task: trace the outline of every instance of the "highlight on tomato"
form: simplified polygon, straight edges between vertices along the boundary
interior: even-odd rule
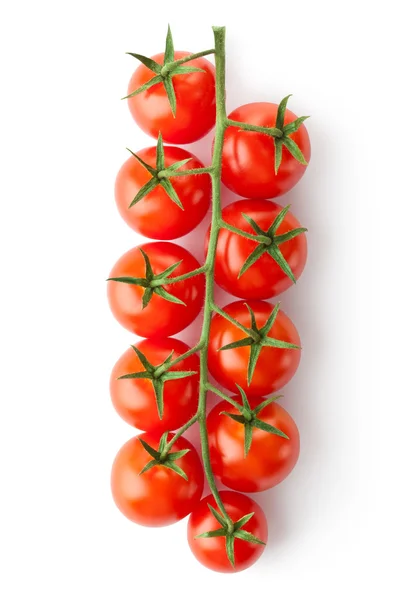
[[[303,122],[306,117],[298,117],[286,107],[288,96],[279,105],[268,102],[255,102],[238,107],[227,117],[231,120],[268,128],[277,128],[285,134],[280,138],[253,131],[246,131],[237,127],[229,126],[225,132],[222,163],[222,181],[231,190],[239,196],[251,198],[274,198],[286,193],[296,185],[305,173],[311,154],[309,135]]]
[[[217,313],[212,319],[208,355],[208,367],[212,376],[226,389],[236,392],[238,384],[249,396],[262,396],[270,394],[280,389],[292,379],[299,365],[301,352],[299,334],[289,317],[276,305],[258,300],[251,300],[247,303],[237,300],[222,308],[231,320]]]
[[[110,273],[108,284],[108,300],[113,315],[122,326],[141,337],[167,337],[179,332],[190,324],[200,312],[204,298],[204,275],[200,273],[183,281],[168,284],[169,280],[199,269],[201,264],[184,248],[171,242],[149,242],[129,250],[117,261]]]
[[[260,397],[248,398],[241,389],[241,396],[234,396],[230,402],[224,401],[218,403],[209,414],[207,420],[207,427],[209,439],[211,462],[214,473],[225,486],[241,492],[252,493],[264,491],[275,486],[284,480],[292,471],[299,457],[300,445],[299,431],[294,421],[287,411],[276,402],[277,398],[264,399]]]
[[[222,227],[219,233],[215,266],[215,280],[217,284],[232,295],[247,299],[267,299],[282,293],[295,283],[302,273],[306,263],[307,251],[306,231],[289,210],[289,206],[283,207],[276,203],[265,199],[244,199],[231,203],[222,210],[222,222],[254,237],[251,239]],[[208,250],[209,231],[205,243]]]
[[[114,366],[110,379],[110,390],[112,402],[117,412],[126,422],[140,430],[160,433],[177,429],[186,423],[197,411],[199,383],[199,358],[195,353],[180,361],[177,360],[190,349],[188,345],[181,341],[173,338],[143,339],[123,353]]]
[[[129,83],[127,96],[129,109],[133,118],[142,130],[155,138],[161,133],[166,142],[176,144],[184,144],[193,142],[203,137],[215,124],[216,113],[215,90],[215,67],[206,59],[201,57],[188,61],[184,60],[192,53],[181,51],[175,51],[171,32],[168,27],[165,51],[149,58],[135,53],[128,53],[142,63],[134,72]]]
[[[212,495],[203,498],[190,515],[187,532],[189,546],[196,559],[204,566],[212,570],[224,573],[238,572],[248,568],[258,560],[264,551],[268,536],[267,520],[262,509],[254,500],[240,493],[228,491],[220,491],[220,497],[226,511],[233,524],[233,528],[231,532]]]
[[[165,434],[161,437],[150,433],[144,433],[131,439],[120,449],[113,464],[111,476],[111,488],[115,503],[124,516],[137,524],[153,527],[170,525],[184,518],[195,509],[199,502],[203,491],[204,479],[203,471],[199,456],[191,443],[183,437],[179,438],[168,451],[166,447],[172,438],[172,434]]]
[[[209,208],[211,196],[211,181],[208,174],[177,176],[176,173],[188,169],[204,168],[203,163],[191,153],[181,148],[164,145],[160,136],[157,147],[146,148],[135,153],[122,165],[115,182],[115,198],[120,215],[129,226],[140,234],[153,239],[168,240],[178,238],[192,231],[203,219]]]

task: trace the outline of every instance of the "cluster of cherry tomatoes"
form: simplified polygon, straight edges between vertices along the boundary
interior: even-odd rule
[[[204,307],[205,276],[198,261],[184,248],[170,241],[189,233],[203,220],[211,205],[211,180],[201,161],[185,149],[162,143],[185,144],[201,139],[215,124],[215,67],[203,56],[184,63],[189,53],[173,51],[172,38],[167,39],[166,52],[149,58],[134,54],[142,63],[132,75],[128,91],[128,108],[139,127],[158,140],[157,145],[133,153],[122,166],[116,178],[115,197],[120,215],[133,230],[153,240],[127,251],[113,266],[108,281],[108,297],[111,310],[119,324],[143,339],[123,353],[112,370],[110,382],[111,398],[117,412],[127,423],[144,432],[128,441],[117,455],[112,470],[112,493],[119,510],[133,522],[149,526],[169,525],[191,514],[188,524],[188,542],[194,554],[204,565],[219,571],[243,570],[259,557],[267,538],[267,524],[260,506],[243,494],[266,490],[282,481],[292,471],[299,454],[299,432],[291,416],[272,398],[265,399],[288,383],[300,362],[300,338],[293,323],[285,313],[267,300],[285,291],[300,276],[305,265],[307,248],[304,230],[290,211],[271,200],[291,189],[302,176],[310,156],[310,144],[305,125],[300,122],[281,149],[280,166],[276,173],[276,143],[273,137],[231,126],[226,129],[222,157],[222,182],[242,198],[223,208],[215,262],[215,282],[237,299],[212,317],[208,347],[209,371],[218,383],[234,394],[219,402],[206,417],[212,471],[223,484],[235,491],[219,492],[226,510],[235,525],[232,536],[223,536],[224,520],[212,495],[202,499],[204,476],[202,463],[193,445],[182,436],[172,442],[173,432],[186,425],[198,410],[200,358],[185,343],[172,337],[190,324]],[[244,105],[229,115],[228,119],[265,127],[276,127],[279,110],[276,104],[261,102]],[[296,123],[297,116],[287,110],[285,98],[281,127]],[[301,163],[289,147],[292,139],[304,159]],[[225,546],[234,545],[235,567]],[[200,170],[197,174],[176,175],[186,170]]]

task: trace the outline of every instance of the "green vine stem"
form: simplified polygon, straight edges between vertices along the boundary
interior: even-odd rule
[[[205,168],[200,168],[188,170],[180,171],[174,171],[173,174],[174,177],[185,176],[204,174],[211,174],[211,171],[212,172],[210,167],[203,167]],[[171,175],[171,172],[167,169],[163,170],[165,171],[160,171],[158,174],[158,179],[167,178]]]
[[[221,214],[221,179],[223,140],[227,123],[225,100],[225,27],[213,27],[215,47],[216,83],[216,126],[211,175],[212,185],[212,218],[208,251],[205,264],[206,270],[206,284],[203,326],[200,341],[202,345],[200,352],[200,381],[198,413],[203,464],[208,483],[217,505],[227,523],[233,523],[226,511],[218,491],[213,474],[211,465],[206,420],[206,403],[208,380],[208,347],[211,319],[214,303],[214,276],[217,242],[222,219]]]

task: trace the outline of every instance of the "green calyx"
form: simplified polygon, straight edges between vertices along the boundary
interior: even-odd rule
[[[142,248],[139,248],[145,262],[146,269],[145,278],[137,278],[128,276],[116,277],[112,277],[106,280],[109,281],[114,281],[130,285],[136,285],[145,289],[142,300],[142,309],[146,308],[153,296],[154,293],[167,301],[186,306],[185,302],[168,292],[163,286],[168,284],[168,278],[181,263],[182,261],[175,263],[166,269],[161,273],[155,275],[152,268],[149,258]]]
[[[244,330],[249,335],[244,338],[221,347],[218,351],[224,351],[234,349],[240,347],[250,346],[250,354],[247,375],[247,384],[250,385],[254,374],[255,368],[261,352],[264,347],[284,349],[301,349],[297,345],[270,337],[268,335],[277,317],[280,307],[279,302],[274,308],[263,327],[258,329],[254,313],[250,306],[246,304],[248,310],[251,318],[251,329],[245,328],[239,323],[230,318],[228,320],[235,323],[239,329]],[[220,314],[226,318],[224,313],[221,310]]]
[[[173,115],[175,118],[177,105],[173,79],[176,76],[197,72],[204,72],[204,70],[196,67],[183,66],[183,64],[198,57],[213,53],[215,50],[211,50],[192,55],[179,60],[174,60],[174,47],[172,35],[170,27],[168,26],[163,64],[161,65],[150,58],[137,53],[127,53],[138,60],[154,73],[154,76],[148,81],[123,99],[131,98],[143,92],[160,83],[163,85],[169,101]]]
[[[292,122],[284,125],[284,119],[288,100],[291,95],[287,95],[279,104],[276,118],[275,127],[265,127],[228,119],[228,125],[239,128],[240,130],[261,133],[273,137],[275,148],[275,157],[274,166],[275,174],[277,174],[282,160],[282,149],[284,145],[292,156],[301,164],[306,165],[308,164],[302,152],[297,144],[290,136],[297,131],[308,116],[303,116],[296,119]]]
[[[129,207],[130,209],[157,187],[161,186],[173,202],[183,210],[184,208],[169,178],[174,176],[180,168],[190,161],[191,157],[177,162],[168,167],[165,166],[165,158],[163,142],[161,133],[159,133],[156,151],[156,169],[145,162],[136,154],[129,149],[128,150],[136,159],[150,174],[151,178],[139,191],[133,199]]]
[[[168,371],[173,361],[175,365],[176,363],[172,358],[174,353],[173,350],[170,354],[160,365],[152,365],[144,354],[135,346],[131,346],[136,354],[144,369],[144,371],[140,371],[123,375],[117,379],[147,379],[151,381],[154,390],[159,418],[162,419],[164,411],[164,388],[165,382],[189,377],[197,374],[197,371]]]
[[[159,466],[170,469],[188,481],[187,475],[182,468],[177,465],[176,461],[186,455],[191,449],[187,449],[175,452],[166,451],[167,444],[168,432],[165,432],[162,436],[157,450],[153,448],[145,441],[141,437],[139,440],[144,448],[152,458],[142,469],[139,474],[140,475],[157,466]]]
[[[213,507],[212,505],[208,504],[209,510],[221,526],[220,528],[202,533],[196,536],[196,538],[203,538],[226,537],[226,550],[227,556],[233,568],[235,567],[235,554],[234,549],[235,539],[239,539],[254,544],[266,545],[264,542],[243,528],[251,519],[254,515],[254,512],[243,516],[242,518],[235,522],[228,520]]]
[[[240,270],[238,277],[239,279],[263,254],[268,254],[278,265],[281,269],[290,279],[293,283],[297,282],[290,266],[284,257],[279,247],[282,244],[306,232],[308,230],[302,227],[293,229],[281,235],[277,235],[276,233],[290,208],[290,205],[286,205],[276,217],[270,227],[265,231],[250,217],[242,213],[243,218],[247,221],[254,231],[256,235],[248,234],[243,231],[239,234],[255,241],[259,244],[248,257]]]
[[[274,396],[263,401],[253,409],[251,409],[247,396],[243,389],[236,383],[242,399],[242,404],[240,404],[233,399],[226,397],[226,400],[239,411],[239,414],[230,413],[226,411],[219,413],[225,415],[244,426],[244,456],[246,457],[251,447],[253,435],[253,429],[256,428],[271,434],[279,436],[284,438],[289,439],[285,433],[271,425],[258,418],[258,414],[267,406],[283,396]]]

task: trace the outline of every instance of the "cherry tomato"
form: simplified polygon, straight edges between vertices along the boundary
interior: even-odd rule
[[[195,449],[189,441],[182,437],[177,440],[172,447],[171,452],[189,449],[188,453],[176,461],[176,465],[182,469],[187,475],[187,481],[180,475],[171,469],[158,464],[142,474],[139,472],[153,459],[150,455],[142,446],[139,437],[157,450],[160,437],[148,433],[144,433],[139,436],[134,437],[121,448],[116,457],[112,468],[111,481],[112,494],[115,502],[120,511],[129,519],[138,524],[152,527],[169,525],[178,521],[185,517],[198,505],[203,489],[204,477],[201,462]],[[171,433],[168,441],[173,437]]]
[[[204,294],[204,276],[201,274],[184,281],[164,286],[166,291],[185,303],[185,305],[170,302],[154,293],[146,308],[142,309],[142,301],[144,290],[141,286],[112,281],[108,281],[108,298],[111,310],[117,321],[128,330],[142,337],[165,337],[175,334],[189,325],[199,313],[203,304]],[[111,270],[110,277],[126,277],[145,278],[145,263],[139,248],[143,249],[148,256],[154,272],[157,275],[178,261],[183,261],[173,272],[171,278],[187,273],[200,267],[198,261],[185,249],[175,244],[168,242],[151,242],[131,249],[120,258]]]
[[[208,503],[218,511],[216,503],[211,494],[201,500],[190,516],[188,524],[188,543],[196,559],[203,565],[212,570],[225,573],[242,571],[255,563],[264,551],[265,545],[252,543],[236,538],[234,542],[235,567],[233,568],[228,559],[225,546],[226,537],[196,538],[199,534],[221,528],[221,526],[211,512]],[[234,522],[246,515],[254,513],[252,517],[242,528],[247,531],[265,543],[267,543],[268,531],[266,518],[260,506],[253,500],[243,494],[227,491],[221,491],[220,496],[228,514]]]
[[[244,425],[221,413],[223,411],[237,415],[241,414],[236,408],[227,402],[223,401],[217,404],[210,413],[207,419],[211,459],[214,474],[219,478],[224,485],[238,491],[249,493],[264,491],[278,484],[286,478],[294,467],[298,459],[300,447],[299,433],[296,424],[287,411],[278,404],[274,402],[262,409],[257,416],[259,420],[280,430],[287,435],[289,439],[252,427],[252,444],[246,457],[244,453]],[[263,401],[261,397],[249,398],[249,403],[252,409]],[[239,397],[233,398],[240,403]]]
[[[240,196],[252,198],[272,198],[284,194],[294,187],[304,174],[306,167],[296,160],[284,145],[282,149],[282,161],[277,174],[275,174],[275,145],[272,137],[261,133],[245,131],[235,127],[228,127],[225,134],[223,151],[222,180],[227,187]],[[233,120],[264,127],[274,127],[277,115],[278,104],[263,102],[256,102],[241,106],[233,111],[228,117]],[[310,141],[306,128],[303,123],[298,130],[290,136],[302,152],[307,163],[310,159],[311,154]],[[294,113],[287,109],[285,113],[284,125],[294,121],[297,117]]]
[[[145,370],[134,350],[130,348],[119,358],[112,371],[110,381],[110,391],[113,404],[117,412],[126,422],[140,430],[156,432],[170,431],[179,428],[195,414],[197,409],[199,378],[199,357],[194,354],[172,367],[169,371],[196,371],[198,375],[193,375],[185,378],[165,381],[163,392],[164,406],[163,417],[160,421],[157,409],[156,398],[153,385],[150,379],[117,379],[122,376],[131,373],[140,372]],[[179,340],[172,338],[151,340],[142,340],[135,345],[154,367],[164,362],[173,350],[172,361],[189,350],[189,346]]]
[[[287,290],[292,284],[291,280],[270,255],[266,252],[239,277],[241,269],[247,259],[259,244],[222,228],[219,233],[215,269],[215,279],[218,285],[234,296],[249,299],[271,298]],[[242,215],[250,216],[265,232],[271,226],[275,218],[282,210],[281,206],[271,201],[259,199],[251,200],[239,200],[225,207],[222,212],[222,218],[227,223],[246,232],[257,235],[251,226]],[[307,259],[307,241],[303,233],[278,246],[297,280],[302,273]],[[299,221],[289,211],[275,233],[279,235],[300,227]],[[205,243],[208,248],[209,232]]]
[[[211,185],[210,178],[207,174],[201,175],[172,177],[170,180],[184,208],[184,211],[172,200],[160,185],[130,208],[128,208],[138,192],[151,178],[150,173],[139,163],[135,157],[131,156],[122,166],[117,176],[115,186],[115,196],[118,209],[125,222],[133,229],[146,237],[164,240],[174,239],[183,236],[195,228],[205,216],[209,207],[211,195]],[[173,163],[186,159],[192,159],[179,170],[205,167],[193,154],[181,148],[168,146],[164,146],[165,160],[165,166],[169,168]],[[156,148],[152,147],[141,150],[136,154],[145,162],[155,168],[156,164]]]
[[[177,144],[184,144],[193,142],[203,137],[214,126],[216,113],[215,96],[215,68],[207,59],[199,58],[185,63],[185,67],[195,67],[201,69],[205,72],[195,72],[173,76],[172,80],[175,90],[177,110],[174,118],[165,89],[162,83],[157,84],[142,92],[128,99],[129,110],[139,127],[148,134],[156,138],[160,131],[166,142]],[[128,95],[134,91],[154,77],[154,73],[142,64],[134,72],[128,86]],[[189,56],[189,52],[175,51],[174,56],[175,60]],[[156,62],[163,65],[164,57],[164,52],[151,57]]]
[[[250,355],[250,346],[245,346],[233,349],[220,350],[223,346],[245,338],[247,335],[220,315],[215,315],[211,320],[210,339],[208,358],[208,366],[211,374],[221,385],[232,391],[237,391],[236,383],[242,387],[250,396],[267,395],[280,389],[289,382],[297,370],[300,360],[301,349],[285,349],[269,347],[262,347],[250,385],[247,384],[247,373]],[[300,346],[300,339],[294,324],[281,309],[268,335],[273,338]],[[249,311],[243,301],[236,301],[224,307],[224,311],[247,328],[251,328],[251,321]],[[254,312],[258,328],[262,328],[273,310],[273,304],[256,300],[252,300],[247,303]]]

